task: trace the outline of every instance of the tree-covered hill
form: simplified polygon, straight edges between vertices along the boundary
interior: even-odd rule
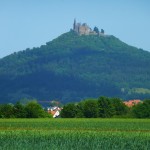
[[[119,97],[124,99],[139,98],[143,99],[150,97],[150,53],[146,51],[128,45],[113,36],[84,35],[80,36],[72,31],[66,33],[38,48],[28,49],[10,55],[0,60],[0,102],[15,102],[23,98],[35,98],[39,100],[47,100],[58,99],[63,102],[76,101],[89,97],[97,97],[101,95]]]

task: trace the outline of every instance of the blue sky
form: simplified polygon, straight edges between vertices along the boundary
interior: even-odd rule
[[[130,45],[150,51],[150,42],[149,38],[150,32],[150,0],[0,0],[0,58],[15,52],[29,48],[38,47],[66,32],[69,31],[72,26],[74,18],[76,18],[78,22],[84,23],[85,21],[92,29],[96,25],[99,29],[103,28],[107,34],[113,35],[117,37],[121,40]]]

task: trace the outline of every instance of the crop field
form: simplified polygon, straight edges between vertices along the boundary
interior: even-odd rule
[[[0,119],[0,150],[150,150],[150,119],[63,119],[58,119]]]

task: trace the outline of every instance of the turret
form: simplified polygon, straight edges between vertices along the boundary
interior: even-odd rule
[[[76,19],[74,19],[73,30],[77,29],[76,28]]]

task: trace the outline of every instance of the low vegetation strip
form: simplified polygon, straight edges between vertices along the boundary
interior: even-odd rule
[[[65,119],[59,118],[61,119],[0,119],[0,149],[4,150],[7,149],[21,149],[25,150],[32,149],[40,150],[38,149],[65,150],[80,150],[84,149],[89,150],[97,150],[101,149],[106,150],[122,150],[127,149],[134,150],[141,149],[148,150],[150,146],[150,119]]]

